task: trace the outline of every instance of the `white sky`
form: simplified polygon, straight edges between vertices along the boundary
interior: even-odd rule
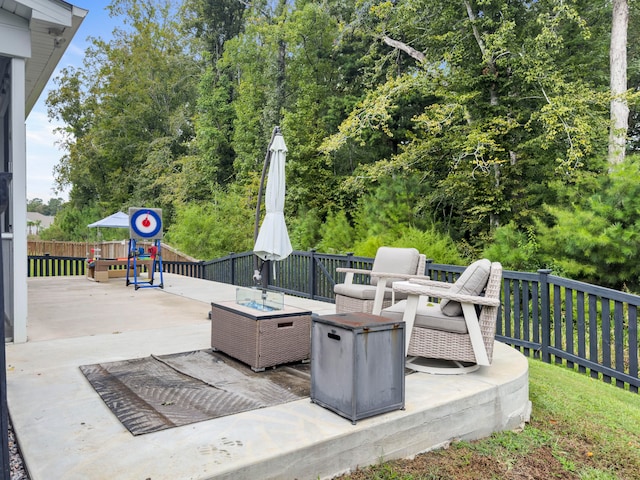
[[[68,47],[57,68],[28,117],[26,123],[27,149],[26,153],[27,163],[27,199],[41,198],[46,204],[52,198],[60,197],[67,201],[68,197],[67,191],[55,195],[53,190],[54,186],[53,169],[63,154],[55,144],[59,138],[54,135],[53,131],[56,127],[47,117],[45,101],[50,90],[54,87],[53,80],[59,73],[60,69],[70,65],[81,67],[88,36],[99,37],[108,40],[115,25],[115,20],[110,18],[104,7],[109,4],[110,0],[66,0],[74,5],[89,11],[71,43]]]

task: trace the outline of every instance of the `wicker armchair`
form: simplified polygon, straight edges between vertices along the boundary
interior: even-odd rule
[[[396,299],[407,298],[406,294],[401,293],[395,294],[391,287],[393,282],[418,277],[424,280],[430,278],[424,275],[426,264],[426,257],[413,248],[380,247],[377,251],[372,270],[356,269],[340,267],[336,269],[337,272],[346,273],[344,283],[336,284],[334,288],[336,308],[336,313],[364,312],[379,315],[382,308],[392,305]],[[365,275],[369,277],[369,284],[364,284],[353,283],[355,274]]]
[[[485,259],[471,264],[454,284],[418,279],[393,283],[395,293],[408,295],[407,299],[381,311],[381,315],[389,318],[406,321],[405,329],[409,337],[407,342],[408,367],[415,370],[431,373],[448,374],[466,373],[491,364],[493,352],[502,281],[502,265],[497,262],[492,263]],[[431,298],[442,299],[439,304],[430,303]]]

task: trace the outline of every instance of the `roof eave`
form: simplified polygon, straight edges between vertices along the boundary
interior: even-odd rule
[[[27,117],[40,96],[87,14],[89,11],[58,0],[18,0],[33,9],[30,21],[31,48],[31,58],[27,59],[26,66],[26,86],[25,113]]]

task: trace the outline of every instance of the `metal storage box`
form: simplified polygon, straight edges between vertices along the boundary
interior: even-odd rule
[[[405,327],[404,322],[391,321],[387,318],[364,313],[344,313],[324,316],[312,315],[311,350],[311,401],[349,419],[355,424],[359,419],[390,411],[404,408],[404,395]]]

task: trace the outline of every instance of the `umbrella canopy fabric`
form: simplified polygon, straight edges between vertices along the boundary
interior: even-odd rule
[[[293,252],[284,217],[285,187],[285,168],[287,148],[281,134],[277,133],[274,137],[270,147],[270,160],[265,199],[266,214],[257,237],[254,248],[254,253],[263,260],[283,260]]]
[[[96,222],[89,224],[88,227],[93,228],[129,228],[129,217],[126,213],[118,212],[111,215]]]

